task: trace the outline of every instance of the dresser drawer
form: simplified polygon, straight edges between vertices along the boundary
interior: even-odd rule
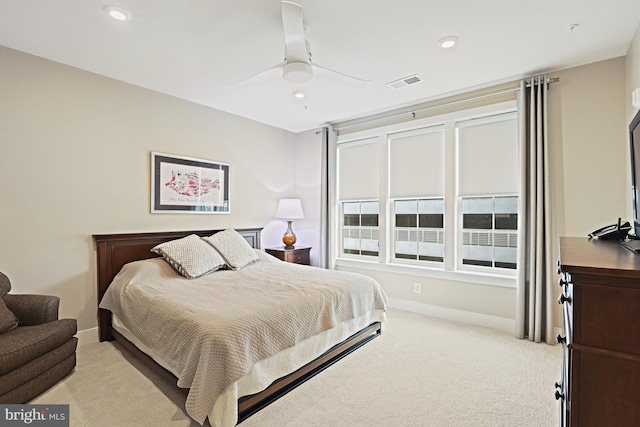
[[[636,426],[640,425],[640,405],[636,402],[640,392],[640,365],[637,361],[584,351],[573,351],[572,377],[579,378],[579,398],[570,400],[570,409],[571,425],[583,427],[617,427]]]
[[[574,300],[576,304],[575,317],[573,327],[573,339],[575,343],[613,351],[635,354],[640,355],[640,304],[640,290],[628,288],[618,288],[610,286],[586,285],[574,288]]]

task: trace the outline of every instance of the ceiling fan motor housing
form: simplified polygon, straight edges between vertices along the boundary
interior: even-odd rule
[[[283,78],[287,81],[293,83],[304,83],[310,81],[313,75],[312,67],[309,63],[301,62],[291,62],[285,64],[283,68]]]

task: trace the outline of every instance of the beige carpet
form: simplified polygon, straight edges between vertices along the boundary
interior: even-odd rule
[[[421,426],[508,426],[558,426],[559,405],[554,398],[554,384],[561,376],[562,347],[517,340],[505,332],[447,321],[413,313],[391,309],[382,335],[242,423],[242,427]],[[184,398],[170,383],[143,367],[138,360],[115,343],[93,343],[78,349],[78,366],[70,376],[31,403],[70,403],[71,426],[197,426],[184,412]]]

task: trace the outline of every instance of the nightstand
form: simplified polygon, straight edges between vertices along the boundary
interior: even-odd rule
[[[311,247],[303,246],[296,246],[292,249],[287,249],[283,246],[272,248],[265,248],[265,252],[270,254],[281,260],[286,262],[299,264],[306,265],[310,265],[310,253]]]

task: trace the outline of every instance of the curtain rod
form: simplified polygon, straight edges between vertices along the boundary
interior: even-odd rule
[[[488,97],[514,92],[520,90],[520,85],[512,87],[494,91],[457,100],[421,108],[404,112],[389,115],[359,122],[342,126],[334,127],[333,130],[338,131],[367,124],[388,120],[401,117],[405,115],[412,115],[412,119],[416,117],[416,113],[419,113],[433,109],[440,108],[481,99]],[[547,84],[558,82],[560,79],[558,76],[553,78],[547,78],[545,82]],[[531,87],[531,83],[527,83],[525,87]]]

